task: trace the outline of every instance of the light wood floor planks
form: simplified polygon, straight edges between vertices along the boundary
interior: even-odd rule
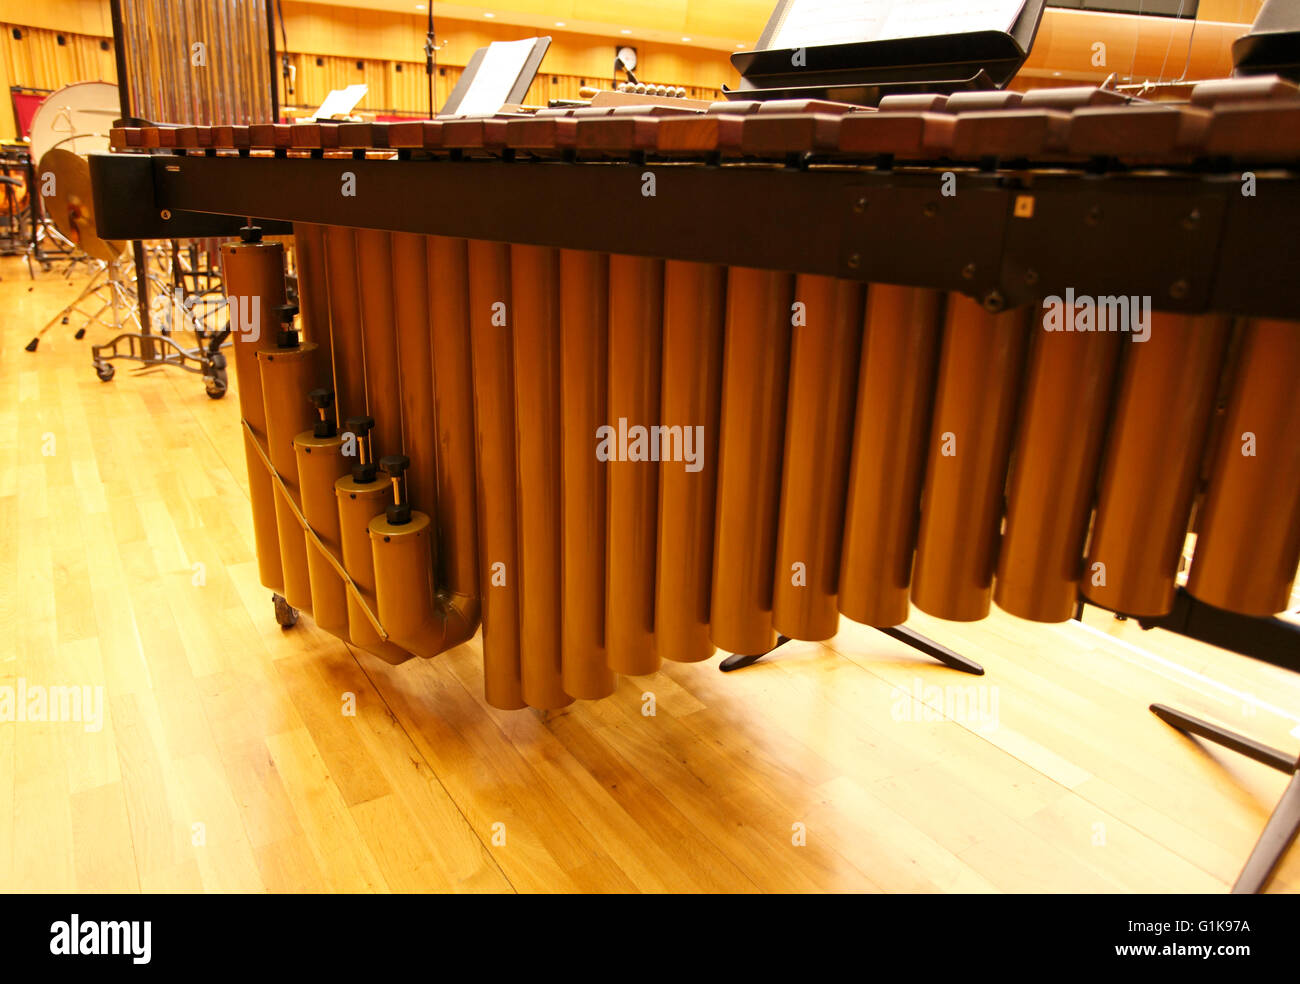
[[[101,687],[102,729],[61,722],[0,723],[0,891],[547,892],[1222,892],[1233,880],[1285,783],[1283,775],[1173,733],[1145,709],[1158,700],[1203,714],[1285,749],[1300,749],[1300,679],[1252,661],[1090,612],[1084,625],[1037,626],[1000,615],[970,626],[915,616],[916,628],[984,663],[989,674],[976,680],[937,666],[876,632],[847,622],[827,645],[797,644],[745,671],[723,677],[715,665],[670,665],[652,677],[623,680],[615,697],[553,713],[495,711],[484,703],[477,641],[435,660],[390,667],[303,623],[282,633],[257,578],[236,395],[211,402],[197,377],[172,371],[135,374],[123,364],[112,384],[100,384],[90,367],[89,344],[109,337],[101,328],[79,343],[60,327],[31,355],[21,347],[81,286],[47,273],[33,285],[18,261],[0,260],[0,685]],[[1273,891],[1300,888],[1300,849],[1288,859]]]

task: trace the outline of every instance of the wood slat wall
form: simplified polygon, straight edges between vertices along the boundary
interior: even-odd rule
[[[366,113],[423,115],[427,104],[427,85],[423,62],[292,52],[289,57],[296,70],[293,95],[285,95],[281,82],[281,97],[286,106],[317,107],[331,90],[363,82],[370,90],[358,109]],[[6,92],[11,84],[52,90],[77,81],[96,80],[117,81],[111,38],[0,23],[0,84]],[[582,85],[610,86],[611,76],[544,73],[538,76],[526,98],[530,104],[543,105],[552,98],[577,99]],[[435,105],[441,105],[459,79],[464,66],[440,60],[435,92]],[[17,136],[12,110],[0,112],[0,139],[11,140]],[[688,97],[704,99],[721,98],[720,89],[689,85]],[[662,84],[679,84],[674,78],[644,79]],[[14,30],[21,32],[21,38],[14,38]]]

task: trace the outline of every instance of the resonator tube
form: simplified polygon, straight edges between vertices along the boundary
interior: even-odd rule
[[[266,414],[256,353],[259,348],[274,345],[278,322],[276,309],[285,303],[283,245],[262,242],[260,230],[250,226],[242,232],[242,242],[223,244],[222,252],[241,416],[245,424],[244,436],[255,545],[261,583],[271,590],[283,594],[284,588],[272,479],[263,461],[266,453]]]
[[[397,316],[393,358],[368,362],[368,387],[374,397],[380,391],[397,397],[383,402],[401,407],[401,440],[408,453],[387,455],[380,461],[392,486],[392,503],[368,524],[379,619],[388,633],[390,643],[425,659],[470,640],[479,626],[480,608],[474,565],[448,564],[448,582],[437,584],[438,537],[458,552],[472,548],[475,518],[472,494],[473,462],[468,447],[473,435],[472,405],[464,386],[469,374],[467,313],[463,304],[438,304],[438,294],[463,295],[467,287],[455,243],[394,233],[390,251],[395,266],[393,310]],[[431,293],[429,252],[449,278]],[[410,494],[415,491],[438,512],[438,519],[412,508]],[[408,473],[421,487],[407,491]],[[433,447],[447,458],[438,467]],[[441,256],[438,250],[449,248],[457,255]],[[368,342],[372,323],[365,323]]]

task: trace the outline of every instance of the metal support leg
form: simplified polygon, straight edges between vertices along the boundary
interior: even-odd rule
[[[1300,831],[1300,771],[1293,774],[1284,794],[1274,810],[1265,828],[1232,889],[1232,894],[1253,894],[1262,892],[1279,864]]]
[[[877,630],[954,669],[975,675],[984,675],[984,668],[979,664],[904,626],[882,628],[877,626]],[[791,640],[784,636],[778,636],[777,645],[766,653],[754,654],[733,654],[722,661],[719,667],[722,672],[729,672],[751,665]]]
[[[879,631],[954,669],[975,675],[984,675],[984,668],[979,664],[902,625],[885,628],[878,628]]]
[[[1159,718],[1182,732],[1211,741],[1277,770],[1291,775],[1291,779],[1233,887],[1232,894],[1255,894],[1263,891],[1273,873],[1300,831],[1300,759],[1281,751],[1203,720],[1184,714],[1165,705],[1153,704],[1150,708]]]
[[[733,654],[722,661],[719,668],[722,672],[730,672],[751,665],[790,641],[788,637],[778,635],[776,645],[765,653],[755,654]]]

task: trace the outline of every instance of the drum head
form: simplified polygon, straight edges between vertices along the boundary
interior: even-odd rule
[[[93,151],[107,152],[109,148],[108,134],[113,122],[120,116],[119,88],[111,83],[95,81],[76,83],[57,90],[46,97],[33,115],[30,132],[31,158],[38,162],[52,149],[59,148],[84,156]]]

